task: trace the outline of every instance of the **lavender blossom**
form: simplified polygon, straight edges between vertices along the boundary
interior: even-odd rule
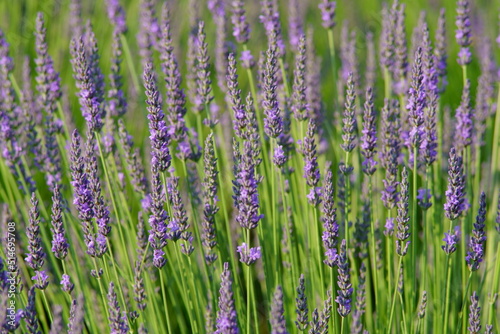
[[[36,290],[33,286],[28,292],[28,298],[27,305],[25,309],[25,314],[24,319],[26,323],[26,328],[30,334],[41,334],[41,331],[38,330],[39,328],[37,313],[36,308]]]
[[[153,262],[154,266],[160,269],[166,264],[166,259],[163,257],[164,253],[162,250],[166,245],[168,241],[167,238],[167,221],[169,221],[168,215],[164,208],[165,199],[165,195],[163,191],[163,187],[159,172],[153,165],[152,170],[151,214],[149,218],[149,223],[151,228],[148,239],[151,246],[154,251],[154,257]]]
[[[66,274],[64,274],[62,275],[62,279],[60,282],[61,287],[62,291],[69,293],[71,293],[74,287],[74,285],[70,280],[70,276]]]
[[[216,325],[216,329],[215,334],[235,334],[239,333],[237,321],[237,316],[233,293],[232,288],[232,284],[231,274],[229,270],[229,265],[226,261],[223,267],[223,271],[221,275],[221,283],[219,292],[220,292],[218,305],[219,309],[217,313]]]
[[[447,49],[446,28],[445,9],[441,8],[436,31],[435,36],[435,47],[434,52],[436,59],[436,66],[437,74],[439,78],[439,92],[443,92],[447,84],[447,80],[446,76],[447,72]]]
[[[186,129],[184,117],[186,113],[186,98],[183,90],[181,87],[182,79],[172,43],[170,20],[167,3],[163,5],[162,18],[162,30],[161,41],[162,51],[160,55],[162,62],[162,70],[165,76],[166,98],[166,114],[169,125],[169,135],[176,141],[180,141],[186,137],[187,129]]]
[[[105,87],[104,76],[101,70],[99,65],[100,59],[97,43],[96,37],[89,19],[85,26],[85,32],[83,38],[87,55],[87,59],[89,68],[90,78],[94,83],[95,90],[97,101],[103,107]],[[102,107],[101,110],[102,118],[106,117],[105,116],[105,111]]]
[[[49,283],[48,279],[50,279],[45,270],[38,271],[40,270],[37,270],[35,271],[35,276],[32,276],[31,279],[34,283],[34,287],[38,289],[42,290],[46,289]]]
[[[350,282],[350,269],[347,257],[346,242],[344,238],[341,244],[340,251],[337,263],[338,267],[338,282],[339,290],[337,290],[337,297],[334,301],[339,305],[337,309],[340,316],[346,318],[351,311],[351,297],[353,290],[352,286]]]
[[[422,65],[422,48],[419,47],[417,50],[412,71],[412,82],[409,91],[408,103],[407,103],[406,108],[408,111],[408,117],[411,124],[411,129],[408,138],[408,143],[410,154],[410,164],[417,158],[414,156],[415,152],[419,153],[424,136],[424,130],[423,126],[424,120],[424,111],[426,107],[426,98]]]
[[[348,76],[347,85],[346,97],[344,110],[343,117],[343,123],[342,132],[343,144],[341,144],[341,148],[346,152],[351,152],[356,146],[356,137],[355,133],[357,125],[356,126],[355,109],[356,108],[355,103],[356,96],[355,89],[355,84],[354,79],[352,71]]]
[[[427,305],[427,293],[424,289],[420,303],[418,314],[419,319],[423,319],[425,316]]]
[[[171,156],[168,146],[170,142],[170,136],[168,132],[168,128],[164,120],[164,114],[162,110],[162,106],[161,97],[157,87],[156,80],[152,64],[147,63],[144,72],[144,85],[146,92],[147,99],[146,102],[147,104],[150,133],[150,138],[152,150],[152,165],[160,171],[162,172],[167,170],[170,166],[171,162]]]
[[[393,67],[394,61],[394,55],[395,51],[394,49],[395,45],[394,40],[395,39],[393,26],[394,22],[389,9],[384,2],[382,10],[382,29],[380,39],[380,48],[379,46],[380,54],[380,62],[385,71],[387,71]]]
[[[445,236],[443,240],[446,244],[442,246],[441,247],[447,255],[449,255],[456,251],[456,249],[457,245],[460,240],[460,226],[455,226],[454,230],[453,232],[449,231],[444,233]]]
[[[78,300],[73,299],[71,305],[69,318],[68,325],[68,334],[74,334],[81,333],[83,327],[84,313],[84,304],[83,295],[79,295]]]
[[[470,299],[471,301],[469,317],[469,324],[468,331],[472,334],[480,333],[481,327],[480,319],[481,313],[481,308],[479,305],[479,297],[476,292],[475,290],[471,295]]]
[[[116,27],[113,33],[111,72],[109,76],[110,82],[110,87],[107,94],[108,100],[106,104],[106,111],[110,116],[117,117],[123,116],[127,110],[127,102],[123,90],[123,79],[120,73],[121,69],[122,55],[122,47],[120,37],[120,31]],[[116,0],[107,0],[111,2]]]
[[[471,271],[475,271],[479,269],[480,264],[483,260],[485,250],[484,248],[484,244],[486,240],[485,224],[486,216],[486,196],[483,191],[480,196],[479,207],[478,213],[476,217],[476,221],[473,225],[472,235],[469,241],[469,251],[467,252],[466,261]]]
[[[255,177],[255,167],[251,155],[251,147],[250,142],[246,141],[244,144],[244,148],[239,169],[238,177],[237,181],[239,189],[238,192],[237,203],[238,215],[236,216],[236,220],[242,228],[253,229],[257,227],[259,221],[263,218],[263,214],[259,214],[259,198],[257,188],[258,183]]]
[[[383,179],[384,188],[382,191],[382,200],[386,208],[391,209],[394,207],[399,200],[399,195],[397,189],[398,183],[397,179],[398,161],[400,150],[400,140],[397,132],[399,127],[397,115],[397,110],[399,107],[397,100],[390,101],[386,99],[382,111],[382,147],[380,157],[381,164],[385,169],[385,179]]]
[[[244,7],[244,2],[241,0],[232,1],[232,15],[231,19],[233,26],[233,35],[238,43],[242,44],[246,44],[248,42],[250,33],[250,28],[248,23],[246,19],[246,13]]]
[[[316,126],[313,120],[311,118],[308,123],[308,127],[306,135],[302,143],[301,152],[304,157],[304,174],[303,176],[306,180],[307,185],[311,188],[309,193],[308,198],[310,204],[315,206],[320,203],[320,199],[317,193],[318,191],[317,186],[320,179],[320,174],[318,166],[317,157],[316,145],[314,136],[316,132]]]
[[[290,0],[288,4],[289,14],[289,18],[288,22],[289,28],[288,32],[289,38],[289,42],[293,50],[296,51],[299,46],[301,36],[304,34],[303,27],[303,18],[301,14],[302,13],[301,2],[298,0]]]
[[[309,106],[307,102],[306,91],[305,79],[306,61],[306,42],[305,35],[301,35],[299,41],[298,48],[298,52],[296,56],[292,97],[292,104],[291,109],[295,118],[300,121],[304,121],[308,118],[310,113]]]
[[[264,26],[268,40],[269,45],[272,45],[279,57],[283,57],[285,53],[285,45],[282,38],[282,32],[280,18],[278,10],[277,2],[270,0],[261,0],[261,12],[262,14],[258,17]]]
[[[458,43],[461,48],[457,60],[459,65],[464,66],[468,65],[472,61],[472,57],[469,48],[470,43],[471,45],[471,24],[469,14],[470,10],[469,6],[469,2],[466,0],[458,0],[457,3],[457,14],[455,23],[456,23],[457,28],[455,32],[455,37]]]
[[[266,134],[271,138],[277,138],[283,131],[283,121],[281,117],[281,112],[279,108],[277,97],[277,88],[276,65],[277,61],[275,48],[271,45],[267,51],[266,65],[264,72],[263,90],[264,94],[262,104],[265,116],[264,123],[264,129]]]
[[[44,263],[45,253],[42,247],[42,242],[40,234],[40,221],[38,203],[35,193],[32,193],[31,198],[31,207],[29,211],[29,224],[26,229],[26,233],[28,240],[28,251],[27,255],[25,259],[27,265],[32,269],[36,271],[40,270]]]
[[[431,189],[420,188],[416,191],[418,192],[417,197],[418,205],[424,210],[425,210],[429,209],[432,205],[431,198],[432,198]]]
[[[400,95],[405,93],[407,89],[408,56],[407,53],[407,44],[405,30],[405,5],[400,3],[398,9],[398,3],[396,0],[393,5],[392,10],[394,28],[394,62],[393,66],[394,90],[396,94]]]
[[[356,293],[356,307],[353,313],[353,321],[351,333],[356,334],[362,333],[363,327],[362,317],[365,312],[366,302],[366,282],[365,284],[366,278],[366,266],[362,261],[359,271],[360,271],[359,276],[359,280],[358,287]]]
[[[73,38],[71,42],[71,49],[73,70],[77,88],[79,89],[79,99],[82,109],[82,113],[87,122],[88,127],[91,132],[99,132],[103,125],[102,116],[102,107],[99,101],[99,94],[92,75],[92,71],[90,61],[86,55],[85,46],[81,36],[77,39]]]
[[[335,21],[336,1],[324,0],[322,0],[322,1],[318,6],[321,11],[322,24],[325,29],[331,29],[335,26],[336,22]]]
[[[69,245],[67,242],[65,235],[65,231],[62,218],[62,209],[61,196],[58,185],[55,185],[52,200],[53,202],[51,218],[51,222],[52,226],[51,230],[53,235],[52,244],[52,251],[56,258],[63,260],[67,256],[68,252]]]
[[[281,286],[277,286],[274,294],[271,306],[270,322],[271,324],[271,334],[287,334],[288,332],[286,328],[286,323],[284,315],[283,294],[283,290]]]
[[[375,174],[377,162],[373,158],[376,153],[376,144],[377,140],[376,131],[376,126],[375,113],[373,101],[373,90],[369,87],[366,92],[366,100],[364,106],[363,125],[362,134],[363,134],[361,138],[362,142],[360,146],[362,155],[364,156],[364,160],[362,164],[363,168],[363,172],[368,175],[373,175],[374,172]]]
[[[234,115],[233,127],[236,135],[241,138],[247,139],[248,137],[247,133],[249,125],[249,121],[241,98],[241,91],[238,84],[238,78],[236,65],[236,60],[233,53],[228,54],[228,67],[227,84],[229,96],[231,103],[231,107],[233,111]]]
[[[409,186],[408,173],[405,166],[403,167],[402,176],[400,199],[398,203],[397,218],[397,228],[396,239],[397,237],[396,246],[396,253],[400,256],[406,255],[408,249],[409,241],[407,241],[410,237],[410,228],[409,223],[410,219],[409,214]]]
[[[466,209],[465,188],[465,176],[463,168],[463,160],[461,156],[457,155],[455,147],[452,147],[450,151],[448,175],[448,187],[446,191],[446,202],[444,205],[445,214],[448,219],[455,220],[461,216],[462,212]]]
[[[110,334],[124,334],[128,333],[129,329],[126,314],[122,313],[118,302],[117,297],[115,290],[114,283],[110,282],[107,296],[108,300],[109,310],[109,318]]]
[[[125,13],[122,6],[120,5],[119,0],[106,0],[107,7],[107,11],[108,17],[115,27],[115,29],[119,34],[123,34],[127,32],[127,28],[126,24]]]
[[[299,285],[296,290],[297,292],[296,304],[296,308],[297,320],[294,322],[299,331],[305,331],[308,326],[308,315],[307,298],[305,292],[305,283],[304,274],[301,274],[299,281]]]
[[[176,231],[172,231],[172,240],[176,242],[179,238],[183,240],[183,242],[180,246],[181,250],[184,254],[189,255],[194,251],[192,244],[192,240],[193,238],[192,233],[187,230],[191,226],[188,222],[188,217],[182,201],[181,195],[179,191],[179,177],[172,177],[168,180],[167,187],[167,191],[172,211],[172,217],[170,225],[176,228]]]
[[[273,159],[273,163],[279,168],[282,168],[286,163],[288,159],[288,157],[283,149],[283,146],[281,145],[277,145],[274,149]]]
[[[323,227],[324,229],[322,235],[323,244],[325,249],[325,258],[324,263],[330,267],[332,267],[336,264],[337,258],[337,252],[336,248],[339,231],[339,227],[337,221],[336,209],[334,206],[334,198],[335,192],[333,182],[333,173],[329,169],[326,173],[323,187],[322,214],[321,220],[323,221]]]
[[[210,67],[209,60],[210,62],[210,57],[208,55],[208,45],[206,42],[205,25],[203,21],[200,21],[198,25],[197,64],[197,78],[196,82],[197,90],[196,109],[199,113],[206,108],[210,103],[213,99],[211,92]]]
[[[470,80],[467,80],[462,93],[461,103],[457,109],[455,117],[457,121],[454,141],[456,148],[459,152],[463,151],[464,149],[472,143],[473,123],[473,116],[474,112],[471,107],[470,102]]]
[[[39,96],[38,102],[40,110],[44,111],[46,128],[44,126],[45,148],[45,162],[43,166],[47,174],[47,183],[51,191],[56,183],[61,183],[61,168],[59,148],[57,147],[56,134],[57,130],[54,115],[56,111],[56,104],[61,95],[60,81],[59,74],[55,71],[52,58],[48,54],[46,38],[46,31],[42,12],[38,13],[36,23],[36,50],[37,56],[35,60],[37,76],[36,75],[37,89]]]
[[[211,132],[205,141],[204,160],[204,171],[205,175],[202,186],[203,186],[203,193],[204,203],[202,229],[202,242],[205,249],[205,259],[208,264],[212,264],[217,259],[217,255],[214,251],[214,249],[217,244],[215,222],[215,216],[219,209],[216,204],[218,200],[217,195],[217,177],[218,173],[217,166],[217,160],[215,156],[215,150],[213,142],[213,135]]]
[[[237,252],[239,253],[240,257],[240,261],[248,266],[254,263],[259,259],[261,258],[261,247],[257,247],[249,248],[247,244],[246,243],[242,243],[242,245],[237,247]]]

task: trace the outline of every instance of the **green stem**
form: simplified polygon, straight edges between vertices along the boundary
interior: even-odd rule
[[[164,309],[165,319],[166,317],[167,329],[168,329],[167,333],[173,333],[171,330],[171,328],[169,314],[167,303],[167,299],[166,294],[164,281],[163,272],[160,268],[159,270],[160,282]]]
[[[392,298],[390,315],[388,324],[388,328],[387,333],[391,333],[393,314],[394,316],[395,302],[397,293],[398,295],[397,288],[398,290],[399,276],[400,278],[399,272],[401,269],[403,257],[401,256],[400,255],[399,260],[398,270],[395,272],[397,276],[394,288],[394,290]]]
[[[463,315],[465,308],[467,297],[468,291],[471,283],[472,273],[474,272],[470,271],[467,282],[464,292],[463,296],[461,309],[459,313],[459,317],[458,326],[456,332],[457,334],[459,333],[462,326],[462,322],[460,320],[464,319],[464,321],[466,321],[466,317],[463,317]]]
[[[448,329],[449,311],[450,303],[449,299],[451,282],[451,258],[449,253],[447,256],[447,272],[446,277],[445,296],[444,305],[445,309],[444,314],[444,321],[443,332],[441,333],[445,333],[449,332]]]

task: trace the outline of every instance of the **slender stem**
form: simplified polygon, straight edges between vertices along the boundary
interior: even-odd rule
[[[246,333],[252,333],[250,332],[251,316],[251,309],[250,304],[251,300],[250,295],[251,295],[250,288],[251,283],[250,280],[250,266],[246,265],[246,272],[247,296],[247,308]],[[250,237],[250,230],[246,228],[245,235],[246,242],[248,246],[249,247]]]
[[[53,323],[53,321],[52,312],[50,308],[46,297],[45,290],[41,290],[43,299],[44,301],[45,306],[47,309],[47,313],[51,323]]]
[[[496,295],[500,281],[499,279],[500,271],[500,242],[497,242],[497,247],[494,273],[493,280],[491,283],[491,287],[490,298],[495,298],[490,304],[488,319],[488,324],[492,324],[493,325],[492,321],[493,319],[495,302],[494,302],[496,298],[494,296]]]
[[[328,30],[328,39],[329,43],[330,59],[331,63],[332,79],[333,83],[332,88],[332,96],[336,96],[335,93],[337,83],[336,78],[336,66],[335,51],[334,40],[333,29],[331,28],[329,29]],[[335,106],[335,100],[334,102],[334,108]]]
[[[458,334],[462,326],[462,322],[460,320],[464,319],[464,321],[466,321],[466,317],[463,317],[463,315],[465,308],[467,297],[468,292],[471,282],[472,275],[473,271],[470,271],[467,282],[466,287],[463,294],[462,304],[461,309],[459,313],[459,317],[458,326],[456,332]]]
[[[136,70],[133,63],[133,59],[131,53],[128,42],[126,38],[122,33],[120,37],[122,43],[125,56],[127,62],[134,87],[135,91],[138,92],[140,91],[140,86]]]
[[[350,184],[349,173],[345,173],[345,205],[344,210],[345,210],[344,214],[345,226],[344,224],[345,230],[345,236],[347,248],[349,248],[349,221],[350,199]],[[349,153],[347,150],[345,153],[345,169],[347,170],[349,167]]]
[[[443,333],[447,333],[448,331],[449,310],[450,304],[449,297],[450,293],[451,277],[451,258],[449,253],[447,256],[447,273],[446,277],[445,296],[444,304],[445,308],[444,315],[444,320]]]
[[[401,255],[399,258],[399,262],[398,269],[396,272],[397,277],[396,280],[394,288],[394,290],[392,298],[390,315],[389,320],[387,333],[391,333],[392,323],[392,321],[394,313],[395,304],[396,296],[399,293],[397,292],[399,281],[399,272],[401,269],[403,257]]]
[[[166,294],[164,281],[163,272],[160,268],[159,270],[160,282],[161,286],[162,296],[164,308],[164,311],[167,325],[168,333],[173,333],[171,330],[170,320],[169,317],[169,313],[167,303],[167,299]]]

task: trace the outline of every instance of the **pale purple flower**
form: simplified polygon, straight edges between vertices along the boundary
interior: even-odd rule
[[[74,286],[74,285],[70,280],[70,276],[66,274],[64,274],[62,275],[62,279],[60,282],[62,291],[69,293],[73,290]]]
[[[229,270],[229,264],[226,262],[223,267],[223,271],[221,275],[221,279],[219,300],[218,304],[219,308],[217,312],[216,326],[216,330],[214,334],[235,334],[239,333],[236,310],[232,285],[233,283],[231,278],[231,274]]]
[[[328,29],[332,29],[335,25],[336,24],[335,20],[336,2],[336,1],[325,0],[321,0],[321,2],[318,6],[321,11],[322,24],[324,28]]]
[[[35,276],[31,277],[32,281],[34,281],[34,287],[38,289],[43,290],[47,287],[49,283],[48,278],[49,280],[49,277],[45,271],[46,270],[37,271],[39,270],[35,271]]]
[[[247,244],[246,243],[242,243],[242,245],[237,247],[237,252],[239,253],[240,257],[240,261],[248,266],[256,262],[257,260],[261,258],[261,249],[262,248],[258,247],[249,248]]]

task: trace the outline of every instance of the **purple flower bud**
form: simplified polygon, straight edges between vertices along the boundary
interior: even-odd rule
[[[355,135],[357,124],[356,126],[355,109],[356,108],[355,103],[356,96],[355,89],[355,85],[353,73],[351,72],[348,77],[347,86],[345,105],[343,115],[343,123],[342,132],[343,144],[341,144],[341,148],[346,152],[351,152],[356,146],[356,135]]]
[[[331,29],[335,26],[336,22],[335,21],[336,1],[324,0],[322,0],[320,4],[318,6],[321,11],[322,24],[325,29]]]
[[[475,290],[470,298],[471,301],[469,317],[469,327],[466,329],[471,333],[480,333],[481,329],[481,320],[480,322],[481,314],[481,308],[479,305],[479,297],[476,292]]]
[[[196,82],[197,90],[197,102],[196,109],[199,113],[207,106],[208,106],[213,99],[211,92],[210,65],[210,58],[208,55],[208,45],[206,42],[205,25],[203,21],[199,21],[198,27],[197,68],[197,78]]]
[[[277,138],[283,131],[283,121],[280,114],[281,114],[277,98],[277,78],[276,73],[277,69],[276,66],[277,64],[276,51],[274,47],[270,46],[267,51],[266,65],[265,68],[263,88],[264,95],[262,104],[265,116],[264,123],[264,129],[266,134],[271,138]]]
[[[456,249],[457,245],[460,240],[460,226],[455,226],[454,230],[453,232],[449,231],[449,233],[444,233],[445,236],[443,240],[446,244],[442,246],[441,247],[447,255],[449,255],[456,251]]]
[[[337,309],[340,316],[346,318],[351,311],[351,298],[353,290],[352,285],[350,282],[350,269],[347,256],[346,241],[342,240],[340,251],[337,263],[338,267],[338,283],[339,290],[337,290],[337,297],[334,301],[339,305]]]
[[[125,334],[129,332],[128,320],[125,312],[122,313],[120,308],[115,290],[114,283],[110,282],[107,296],[109,308],[109,316],[108,321],[109,319],[110,333],[113,334]]]
[[[479,206],[479,210],[476,217],[476,221],[473,225],[472,235],[469,241],[469,251],[467,252],[466,261],[471,271],[475,271],[479,269],[479,264],[483,261],[484,253],[484,243],[486,240],[485,224],[486,216],[486,196],[483,191],[480,196]]]
[[[407,254],[409,240],[408,242],[406,242],[410,237],[410,228],[409,223],[410,219],[409,214],[409,186],[408,173],[406,167],[403,167],[402,176],[400,201],[398,202],[397,217],[397,228],[396,239],[397,237],[396,246],[396,251],[399,256],[403,256]]]
[[[42,243],[40,233],[40,221],[38,203],[35,193],[32,193],[31,200],[31,207],[29,211],[29,224],[26,229],[26,233],[28,240],[28,250],[27,257],[24,259],[30,268],[36,271],[40,270],[44,263],[45,253],[42,247]]]
[[[112,22],[118,32],[118,33],[122,34],[126,33],[127,30],[125,17],[125,13],[122,6],[120,5],[119,0],[107,0],[107,12],[109,20]]]
[[[300,121],[306,120],[310,115],[310,110],[309,106],[307,102],[306,91],[307,88],[305,83],[306,57],[306,42],[305,35],[301,35],[300,38],[298,48],[298,52],[296,56],[294,75],[293,89],[292,96],[292,104],[291,109],[295,118]]]
[[[244,2],[241,0],[232,1],[232,14],[231,19],[233,26],[233,35],[238,43],[242,44],[246,44],[249,40],[250,28],[248,23],[246,19],[246,15],[244,7]]]
[[[49,280],[49,277],[44,270],[40,271],[36,270],[38,271],[35,271],[35,276],[31,277],[31,278],[34,282],[34,287],[38,289],[43,290],[47,287],[49,283],[48,278]]]
[[[62,291],[69,293],[71,293],[74,287],[74,285],[70,280],[70,276],[66,274],[62,274],[62,279],[60,283],[62,287],[61,286]]]
[[[261,258],[261,248],[259,247],[249,248],[246,243],[242,243],[242,245],[237,247],[237,251],[240,255],[240,262],[244,263],[248,266],[254,263],[259,259]]]
[[[299,281],[299,285],[296,290],[297,292],[296,304],[296,308],[297,320],[294,322],[299,331],[305,331],[308,326],[308,314],[307,297],[305,293],[305,283],[304,274],[301,274]]]
[[[418,204],[423,210],[426,210],[432,206],[431,197],[432,199],[431,189],[420,188],[419,187],[417,196]]]
[[[460,152],[472,143],[473,121],[473,116],[474,112],[471,107],[470,102],[470,80],[467,80],[462,93],[461,103],[457,109],[455,117],[457,121],[456,124],[456,128],[454,142],[457,150]]]
[[[274,293],[271,308],[270,322],[271,324],[271,334],[284,334],[288,333],[286,327],[286,322],[285,318],[284,313],[283,290],[281,286],[277,286],[277,287]]]
[[[468,65],[471,61],[471,54],[469,48],[470,43],[471,45],[471,24],[469,14],[470,11],[469,6],[469,2],[466,0],[458,0],[457,3],[457,9],[456,24],[457,28],[455,31],[455,37],[458,43],[461,47],[458,57],[458,61],[459,65],[464,66]]]
[[[202,183],[203,189],[203,209],[202,236],[202,242],[205,249],[205,259],[208,264],[212,264],[217,259],[217,255],[214,250],[214,249],[217,244],[215,222],[215,216],[219,209],[216,204],[218,200],[217,197],[217,177],[218,173],[217,166],[217,160],[215,156],[215,148],[213,142],[213,133],[210,133],[205,142],[204,157],[204,168],[205,176]]]
[[[233,292],[232,288],[232,284],[231,274],[229,270],[229,263],[224,263],[223,271],[221,275],[221,283],[219,293],[220,293],[218,305],[219,309],[217,313],[216,328],[215,334],[235,334],[239,333],[237,321],[237,316]]]
[[[375,112],[373,102],[373,92],[371,88],[368,88],[366,92],[366,100],[364,106],[363,124],[362,135],[361,152],[364,157],[364,160],[362,164],[363,168],[363,172],[368,175],[372,175],[376,171],[376,167],[377,163],[373,158],[377,152],[376,149],[377,136],[376,135],[376,125]]]
[[[455,220],[461,216],[462,212],[466,209],[465,190],[465,176],[463,168],[463,161],[461,156],[457,155],[456,150],[453,146],[450,151],[448,175],[448,187],[446,191],[446,203],[444,204],[445,214],[448,219]]]

